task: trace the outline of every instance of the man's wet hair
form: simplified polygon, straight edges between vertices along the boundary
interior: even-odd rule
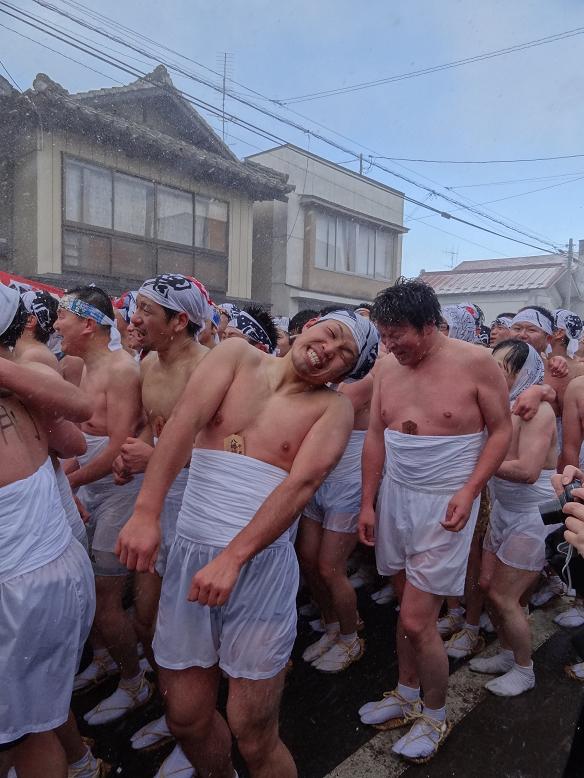
[[[355,306],[355,310],[364,309],[366,309],[371,312],[373,305],[372,303],[368,303],[364,302]]]
[[[494,318],[497,319],[502,317],[513,318],[517,315],[513,312],[504,312],[497,314],[498,315]]]
[[[201,328],[189,319],[186,327],[186,331],[189,336],[194,340]],[[177,316],[180,312],[162,305],[161,306],[165,315],[166,321],[169,322],[173,318]]]
[[[107,292],[96,286],[81,286],[67,290],[67,295],[78,299],[91,305],[113,321],[115,318],[113,304],[111,299]],[[108,325],[98,325],[105,329]]]
[[[400,277],[393,286],[382,290],[375,299],[371,313],[371,318],[374,323],[384,326],[410,325],[420,332],[427,325],[439,327],[442,321],[441,309],[434,289],[427,284],[418,280]]]
[[[0,345],[9,348],[14,346],[23,333],[28,319],[28,313],[21,299],[19,299],[19,303],[14,316],[10,324],[4,332],[0,336]]]
[[[493,355],[504,349],[509,349],[508,353],[503,360],[503,364],[510,373],[517,374],[525,364],[529,353],[529,345],[524,341],[512,339],[506,339],[495,346],[492,351]]]
[[[295,336],[301,333],[306,323],[319,315],[318,311],[310,309],[305,309],[295,314],[290,320],[288,330],[289,336]]]
[[[33,332],[34,339],[43,344],[47,343],[51,335],[54,331],[54,324],[57,318],[59,305],[58,300],[49,293],[50,292],[42,291],[38,294],[42,295],[42,302],[48,310],[50,319],[49,320],[49,328],[42,328],[37,319]]]
[[[521,308],[518,313],[524,312],[523,311],[532,309],[538,312],[544,316],[549,320],[552,330],[556,330],[554,316],[550,310],[542,306],[534,305],[528,305]]]
[[[277,348],[278,333],[277,328],[269,312],[262,306],[256,304],[252,304],[243,308],[242,310],[257,321],[265,331],[271,343],[273,349]]]

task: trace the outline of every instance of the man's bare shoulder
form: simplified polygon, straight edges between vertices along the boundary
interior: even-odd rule
[[[581,402],[584,398],[584,374],[574,378],[568,384],[564,398],[564,404],[571,399]]]
[[[126,380],[130,382],[139,381],[140,377],[140,367],[130,354],[123,350],[120,350],[112,353],[107,363],[108,378],[113,382],[118,383],[121,381]]]
[[[24,350],[18,357],[18,363],[32,366],[36,364],[41,364],[51,368],[56,371],[58,371],[58,361],[56,357],[46,346],[39,344],[38,346],[32,345]]]

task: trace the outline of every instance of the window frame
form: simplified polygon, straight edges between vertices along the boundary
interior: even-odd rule
[[[395,270],[398,250],[397,240],[399,236],[398,231],[382,225],[375,221],[350,215],[334,209],[311,204],[308,212],[312,214],[312,218],[305,221],[305,225],[312,221],[314,232],[314,247],[311,265],[317,270],[366,279],[374,280],[390,281]],[[327,267],[317,263],[317,221],[319,217],[335,220],[334,232],[335,236],[335,242],[332,252],[332,256],[336,263],[337,249],[337,241],[339,232],[338,221],[340,219],[357,226],[361,225],[373,230],[375,247],[374,252],[374,274],[367,274],[328,266],[329,251],[327,248]],[[391,257],[386,268],[384,259],[383,264],[386,275],[378,270],[378,266],[381,262],[381,256],[378,264],[377,246],[377,240],[380,233],[384,234],[392,247]],[[357,248],[359,242],[356,234],[355,244]],[[356,256],[354,265],[357,266]],[[327,244],[328,248],[332,244]]]
[[[112,243],[117,238],[148,245],[153,252],[155,264],[155,272],[158,273],[158,247],[190,255],[195,273],[197,268],[197,259],[216,259],[224,264],[227,277],[229,264],[231,201],[215,198],[202,192],[190,191],[139,175],[135,175],[117,167],[110,167],[104,164],[62,152],[61,177],[61,225],[62,267],[66,272],[92,273],[86,268],[75,268],[66,264],[64,240],[65,231],[100,237],[109,238],[110,247],[109,258],[109,276],[116,276],[120,274],[112,272]],[[112,186],[111,213],[111,229],[67,219],[67,165],[68,161],[105,170],[110,174]],[[115,173],[146,182],[154,187],[153,238],[141,236],[114,229],[115,207]],[[192,242],[190,246],[158,237],[158,188],[173,190],[190,196],[192,203]],[[225,204],[227,212],[225,244],[226,252],[195,246],[196,194],[206,199],[217,200]],[[83,184],[80,195],[83,202]],[[133,278],[129,275],[124,277]]]

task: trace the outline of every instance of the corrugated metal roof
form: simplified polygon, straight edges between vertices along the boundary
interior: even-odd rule
[[[551,287],[567,270],[564,263],[555,263],[545,266],[491,270],[484,269],[477,272],[457,272],[458,268],[453,271],[423,273],[419,278],[434,288],[437,293],[458,293],[489,292],[534,289],[543,289]]]
[[[468,260],[462,262],[453,268],[453,272],[471,272],[489,270],[508,270],[511,268],[521,268],[545,265],[552,265],[556,266],[564,264],[566,261],[565,257],[552,254],[548,255],[541,255],[522,257],[514,257],[502,259]]]

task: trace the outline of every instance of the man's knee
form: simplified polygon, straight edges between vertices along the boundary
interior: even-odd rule
[[[204,743],[208,740],[211,730],[214,716],[216,715],[215,709],[199,708],[197,711],[191,710],[188,713],[173,706],[169,701],[166,711],[167,722],[170,730],[174,737],[180,742],[186,740]]]
[[[319,560],[318,565],[318,571],[320,576],[325,582],[330,583],[346,577],[346,564],[335,565],[326,560]]]
[[[400,623],[405,635],[409,639],[415,644],[421,643],[437,634],[437,628],[436,623],[425,618],[415,611],[402,609],[400,613]]]
[[[272,715],[262,715],[260,711],[251,716],[229,716],[229,726],[237,742],[238,748],[248,767],[252,768],[256,765],[261,765],[275,746],[278,740],[278,724]]]

